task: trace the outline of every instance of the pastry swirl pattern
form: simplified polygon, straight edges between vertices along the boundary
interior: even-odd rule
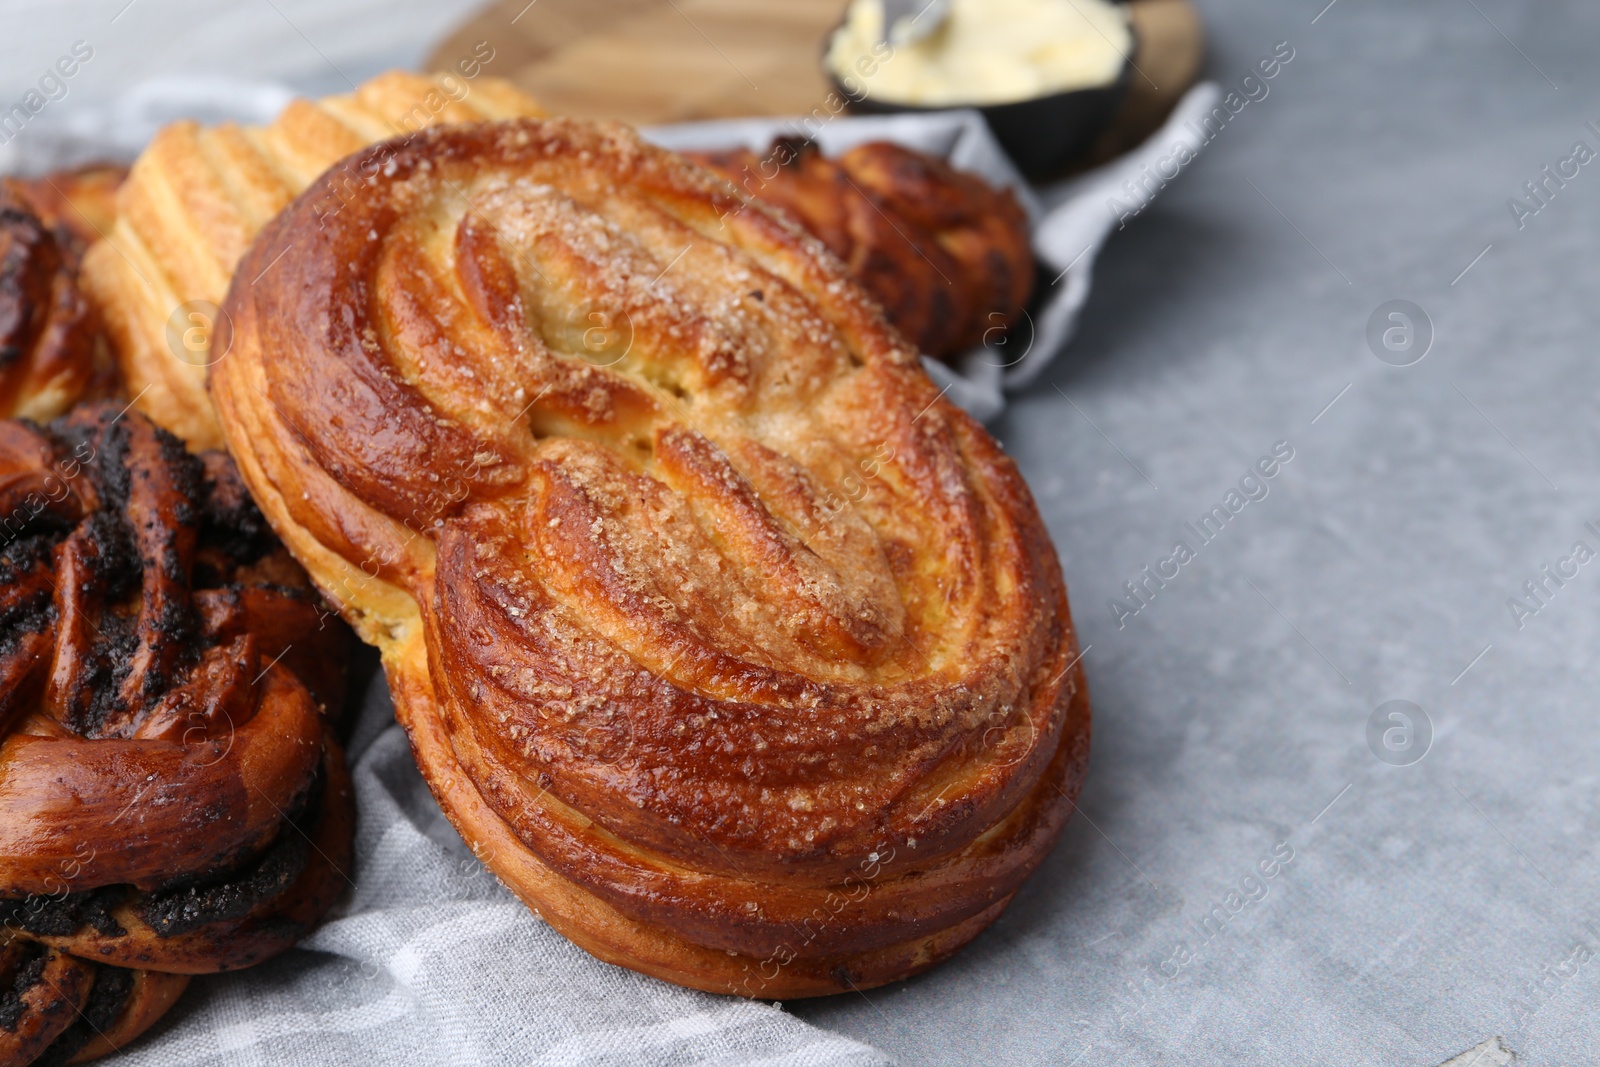
[[[933,965],[991,923],[1055,841],[1086,769],[1089,709],[1058,560],[1024,482],[989,434],[939,396],[908,345],[823,245],[719,179],[613,125],[523,120],[433,131],[368,149],[330,171],[264,230],[242,262],[225,305],[233,328],[210,382],[219,417],[245,478],[283,539],[364,638],[380,646],[400,714],[435,795],[492,870],[562,932],[602,958],[700,988],[775,998],[878,985]]]
[[[19,417],[50,419],[66,410],[83,392],[93,377],[97,322],[78,286],[78,251],[66,231],[50,227],[35,214],[15,188],[0,185],[0,418]]]
[[[289,947],[321,917],[345,885],[352,820],[349,784],[324,708],[337,706],[342,685],[341,632],[252,505],[230,461],[216,452],[197,457],[142,417],[110,402],[84,407],[44,428],[20,421],[0,422],[0,1066],[96,1056],[137,1035],[174,1001],[190,975],[247,967]]]
[[[451,76],[390,71],[363,83],[351,93],[314,100],[294,99],[269,126],[243,127],[229,122],[212,128],[184,120],[161,129],[139,158],[116,195],[115,221],[84,256],[83,288],[103,316],[127,390],[137,409],[196,449],[221,448],[221,435],[207,400],[205,384],[216,312],[239,260],[261,227],[332,164],[367,144],[429,124],[542,114],[533,101],[504,80],[485,75],[468,84]]]

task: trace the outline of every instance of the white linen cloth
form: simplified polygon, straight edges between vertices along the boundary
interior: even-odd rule
[[[687,990],[594,960],[539,920],[484,870],[445,819],[417,770],[380,673],[370,683],[349,748],[358,812],[352,887],[327,921],[295,949],[254,969],[196,980],[167,1018],[115,1062],[126,1067],[279,1067],[286,1064],[483,1067],[617,1067],[758,1064],[774,1067],[880,1067],[892,1061],[868,1047],[808,1025],[773,1005]]]
[[[316,932],[287,954],[246,972],[198,979],[169,1016],[121,1057],[129,1067],[215,1067],[262,1064],[519,1065],[759,1064],[774,1067],[875,1067],[892,1062],[874,1049],[803,1023],[778,1006],[692,992],[596,961],[546,926],[489,875],[446,821],[415,767],[380,675],[369,686],[349,750],[359,806],[351,891]],[[1015,189],[1033,221],[1036,255],[1059,278],[1045,297],[1022,355],[981,348],[961,358],[958,371],[929,359],[925,364],[954,400],[985,421],[1003,411],[1006,391],[1026,386],[1068,343],[1089,292],[1095,255],[1120,222],[1111,198],[1129,199],[1122,185],[1181,144],[1200,150],[1199,118],[1213,107],[1218,91],[1208,84],[1191,91],[1166,126],[1138,150],[1057,188],[1031,191],[1008,162],[976,112],[830,120],[814,132],[825,153],[883,137],[943,155],[955,165]],[[282,87],[205,77],[148,82],[101,108],[79,107],[0,148],[0,172],[35,172],[95,159],[131,159],[161,125],[178,117],[267,123],[292,96]],[[808,131],[799,122],[752,120],[653,128],[646,136],[672,148],[715,148],[739,143],[763,150],[776,135]]]

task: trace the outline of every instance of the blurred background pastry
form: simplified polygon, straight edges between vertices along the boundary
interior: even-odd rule
[[[238,261],[259,229],[332,163],[367,144],[443,122],[462,122],[542,113],[530,98],[501,79],[486,75],[469,77],[456,70],[429,76],[390,71],[348,93],[316,101],[294,100],[272,124],[261,128],[179,122],[162,130],[134,165],[116,200],[116,220],[105,240],[88,250],[84,265],[84,288],[101,311],[131,397],[138,409],[197,449],[221,447],[221,436],[205,394],[206,369],[222,354],[211,351],[219,307]]]
[[[68,242],[79,255],[92,243],[110,231],[116,216],[115,199],[117,191],[127,176],[127,166],[114,163],[91,163],[36,176],[7,178],[4,183],[9,193],[24,203],[50,228],[67,235]]]
[[[851,272],[882,305],[892,323],[926,354],[945,359],[1005,333],[1020,316],[1033,289],[1035,273],[1027,215],[1011,191],[992,188],[980,178],[957,170],[938,157],[884,141],[863,144],[829,161],[809,142],[780,139],[765,154],[747,150],[689,153],[689,157],[727,177],[742,194],[782,209],[844,261]]]
[[[27,187],[9,180],[0,184],[0,417],[51,418],[65,411],[88,390],[98,368],[109,363],[98,349],[98,319],[78,287],[82,241],[70,227],[41,218],[30,203]]]

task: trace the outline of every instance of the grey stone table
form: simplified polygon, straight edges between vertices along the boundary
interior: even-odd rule
[[[1600,826],[1600,726],[1594,713],[1600,537],[1599,256],[1600,152],[1600,10],[1589,0],[1200,0],[1212,32],[1211,76],[1234,87],[1283,41],[1295,56],[1172,187],[1107,248],[1083,330],[1071,349],[996,427],[1033,485],[1064,559],[1097,712],[1091,778],[1063,842],[1002,920],[949,965],[897,987],[789,1007],[803,1018],[868,1042],[910,1064],[1441,1064],[1472,1048],[1458,1063],[1564,1065],[1600,1062],[1593,1005],[1600,994],[1600,909],[1591,841]],[[118,0],[74,5],[14,0],[0,76],[8,100],[78,37],[98,48],[72,92],[106,93],[140,75],[222,73],[275,78],[318,92],[416,58],[465,5],[403,0],[284,0],[219,9],[195,0]]]
[[[802,1017],[872,1042],[907,1063],[1436,1065],[1497,1036],[1522,1064],[1600,1063],[1600,897],[1593,841],[1600,824],[1599,563],[1599,493],[1600,169],[1575,142],[1600,153],[1600,9],[1588,2],[1309,0],[1202,0],[1213,38],[1209,76],[1234,85],[1282,40],[1296,52],[1263,99],[1247,104],[1188,173],[1107,248],[1084,329],[1072,348],[996,428],[1032,483],[1064,561],[1096,710],[1094,755],[1081,809],[1058,849],[1000,922],[950,965],[898,987],[793,1008]],[[1192,528],[1280,441],[1294,450],[1275,478],[1246,483],[1254,495],[1208,544]],[[1369,346],[1368,320],[1395,299],[1419,305],[1428,319],[1383,319]],[[1508,1061],[1492,1040],[1478,1067]],[[1122,584],[1142,581],[1142,608]]]

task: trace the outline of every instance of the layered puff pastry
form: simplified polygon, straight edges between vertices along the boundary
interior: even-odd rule
[[[1086,772],[1090,711],[1059,563],[1027,487],[994,440],[933,387],[910,346],[834,257],[785,217],[619,125],[523,120],[431,130],[357,153],[316,182],[255,239],[226,299],[229,354],[211,369],[212,400],[245,480],[282,538],[361,636],[380,648],[399,714],[431,790],[478,857],[550,925],[599,958],[698,989],[780,999],[881,985],[933,966],[993,922],[1055,842]]]
[[[136,407],[197,450],[221,447],[221,436],[205,395],[206,368],[218,355],[211,350],[217,312],[236,265],[258,230],[332,163],[366,145],[430,125],[542,114],[532,100],[505,80],[489,76],[420,75],[394,71],[368,81],[349,94],[291,103],[273,123],[260,128],[226,124],[208,129],[194,122],[179,122],[161,130],[140,157],[117,195],[116,221],[103,240],[89,250],[84,265],[84,286],[92,302],[100,309]]]
[[[340,703],[347,635],[270,532],[228,459],[218,452],[197,456],[119,402],[81,407],[46,427],[23,421],[0,421],[0,1067],[79,1062],[118,1049],[158,1019],[194,975],[243,968],[285,950],[320,919],[346,886],[353,817],[350,783],[328,720]]]
[[[849,266],[851,273],[884,307],[890,321],[926,354],[946,359],[1001,336],[1020,319],[1036,282],[1028,216],[1010,190],[993,188],[977,176],[957,170],[938,157],[889,142],[869,142],[829,160],[810,142],[779,138],[764,155],[745,149],[689,154],[691,158],[733,181],[744,194],[785,210]]]

